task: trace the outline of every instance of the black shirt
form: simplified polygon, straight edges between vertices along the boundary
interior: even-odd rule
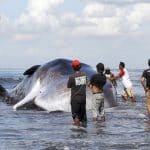
[[[146,69],[148,70],[144,70],[144,73],[143,71],[142,78],[143,76],[146,80],[146,85],[149,89],[150,87],[150,69]]]
[[[106,82],[106,76],[105,75],[101,73],[96,73],[98,74],[95,74],[91,77],[90,82],[91,85],[98,87],[101,89],[102,89]]]
[[[67,86],[69,88],[71,88],[71,102],[82,103],[86,103],[86,78],[87,80],[85,73],[79,72],[75,72],[75,74],[69,77],[68,83]]]

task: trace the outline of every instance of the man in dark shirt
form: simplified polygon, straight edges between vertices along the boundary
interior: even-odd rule
[[[69,88],[71,88],[71,109],[72,115],[74,122],[75,125],[80,126],[86,126],[86,120],[87,122],[86,113],[86,78],[87,80],[86,74],[81,72],[80,70],[81,66],[80,62],[78,60],[74,60],[73,62],[72,60],[72,68],[74,69],[75,73],[71,76],[69,78],[67,86]]]
[[[149,69],[144,70],[144,71],[141,78],[141,83],[143,87],[147,97],[147,103],[146,101],[147,105],[147,109],[149,118],[150,118],[150,58],[148,61]]]
[[[99,118],[100,115],[102,121],[105,121],[105,116],[104,105],[104,101],[103,86],[104,86],[106,82],[106,78],[104,74],[103,75],[104,69],[104,65],[102,63],[98,63],[96,67],[97,67],[97,72],[99,72],[95,74],[91,77],[90,82],[90,87],[92,91],[93,95],[92,106],[93,119],[94,123],[98,123],[97,122]]]

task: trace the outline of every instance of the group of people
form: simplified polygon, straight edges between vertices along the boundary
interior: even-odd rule
[[[125,64],[124,62],[120,62],[119,66],[119,70],[120,70],[119,74],[115,76],[115,75],[111,73],[110,69],[108,67],[105,71],[104,65],[103,63],[99,63],[96,65],[97,73],[93,74],[90,80],[88,80],[86,75],[85,73],[80,71],[81,67],[82,67],[80,61],[78,60],[73,60],[71,64],[72,67],[74,71],[74,74],[70,76],[67,85],[68,88],[71,88],[71,107],[72,117],[74,122],[73,124],[77,126],[81,126],[86,127],[87,123],[86,106],[86,86],[88,86],[91,90],[93,94],[92,104],[92,108],[93,120],[96,124],[99,119],[102,121],[105,121],[104,99],[104,97],[103,88],[107,81],[107,79],[111,81],[113,86],[117,86],[116,80],[121,79],[124,87],[124,91],[122,95],[122,98],[126,101],[130,98],[132,102],[136,102],[135,96],[134,96],[133,92],[132,83],[130,79],[129,74],[126,68],[125,69]],[[149,118],[150,116],[150,58],[148,62],[149,68],[142,73],[141,82],[145,91],[147,95],[147,107]]]

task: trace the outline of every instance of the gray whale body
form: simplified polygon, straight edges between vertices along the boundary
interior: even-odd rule
[[[24,72],[24,77],[22,81],[14,88],[9,91],[6,91],[1,85],[0,88],[0,94],[8,100],[9,98],[9,102],[13,104],[15,103],[16,104],[12,107],[15,109],[20,108],[27,107],[30,105],[28,104],[33,104],[38,107],[48,111],[50,112],[53,111],[65,111],[69,112],[70,110],[70,89],[67,88],[67,83],[69,76],[70,75],[74,73],[74,72],[71,66],[71,60],[63,59],[57,59],[42,65],[37,65],[30,68]],[[117,105],[115,97],[114,90],[110,82],[108,80],[104,87],[105,103],[105,107],[108,108],[113,107]],[[89,79],[96,72],[91,66],[82,63],[81,65],[82,65],[81,71],[85,72],[87,74],[88,78]],[[92,94],[89,88],[87,88],[87,109],[91,109]]]

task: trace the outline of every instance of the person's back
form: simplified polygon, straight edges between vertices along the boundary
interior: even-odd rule
[[[144,71],[142,76],[146,79],[146,87],[150,89],[150,68],[145,70]]]
[[[87,118],[86,115],[86,78],[87,80],[86,74],[81,72],[80,70],[81,66],[80,62],[78,60],[74,60],[73,62],[72,60],[72,67],[75,72],[71,77],[70,75],[67,86],[69,88],[71,88],[71,107],[72,117],[74,121],[74,124],[78,126],[82,125],[82,126],[86,127]],[[79,123],[81,122],[82,124]]]
[[[104,101],[103,86],[104,86],[106,82],[106,78],[104,74],[103,75],[104,69],[104,65],[102,63],[98,63],[96,67],[97,67],[97,72],[99,72],[95,74],[91,77],[90,82],[90,87],[92,91],[93,94],[92,105],[93,121],[95,122],[99,121],[98,120],[100,116],[102,120],[105,121],[105,116],[104,105]]]
[[[71,88],[71,103],[75,102],[76,104],[76,102],[81,103],[86,103],[86,77],[85,73],[79,72],[81,71],[76,71],[73,75],[69,77],[68,86],[68,88]]]
[[[95,74],[91,77],[90,82],[90,83],[92,86],[92,92],[94,93],[103,92],[103,87],[106,82],[106,78],[104,74],[100,73],[96,73],[98,74]]]
[[[103,91],[103,87],[106,82],[106,76],[104,74],[104,69],[105,71],[104,64],[103,63],[99,63],[96,65],[97,73],[92,76],[90,80],[90,84],[92,85],[92,91],[93,93],[97,93],[98,91],[101,92]]]
[[[144,71],[141,78],[141,83],[143,87],[146,94],[147,99],[146,102],[147,109],[149,118],[150,118],[150,58],[148,61],[149,68],[145,70]]]

